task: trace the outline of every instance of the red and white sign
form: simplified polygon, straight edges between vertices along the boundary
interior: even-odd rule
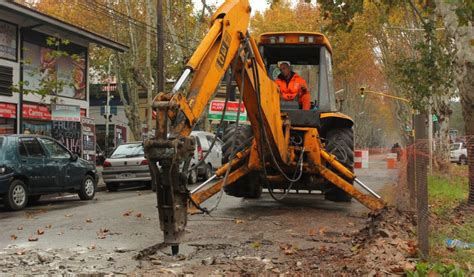
[[[225,101],[221,101],[215,100],[213,101],[211,101],[210,112],[222,112],[224,109]],[[227,105],[227,109],[226,112],[232,112],[236,113],[238,112],[239,102],[234,102],[228,101]],[[240,111],[241,113],[245,113],[245,107],[243,103],[241,103],[240,107]]]
[[[43,106],[32,104],[23,104],[23,117],[26,118],[30,119],[51,120],[52,116],[50,111],[47,106]]]
[[[6,103],[0,103],[0,118],[16,118],[16,110],[17,106],[16,104]]]
[[[82,108],[80,110],[80,114],[81,118],[86,117],[87,113],[87,110]]]
[[[355,158],[354,161],[354,168],[369,168],[369,151],[365,150],[355,150],[354,153]]]

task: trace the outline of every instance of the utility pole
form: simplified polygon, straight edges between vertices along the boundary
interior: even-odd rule
[[[157,3],[157,52],[158,50],[157,57],[157,81],[156,85],[158,93],[164,91],[164,47],[163,24],[163,0],[158,0]]]
[[[105,125],[106,129],[105,136],[105,153],[108,154],[109,144],[109,129],[110,109],[110,100],[111,80],[111,61],[112,55],[109,56],[108,65],[108,77],[106,93],[105,117]]]

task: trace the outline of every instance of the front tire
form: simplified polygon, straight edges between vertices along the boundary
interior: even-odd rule
[[[460,156],[458,164],[461,165],[466,165],[468,164],[467,157],[463,155],[461,156]]]
[[[93,179],[90,175],[86,175],[84,178],[81,186],[78,193],[80,199],[83,200],[91,200],[94,198],[96,190],[96,184],[94,178]]]
[[[352,128],[336,128],[329,131],[326,136],[326,151],[336,156],[337,160],[341,163],[347,168],[353,172],[354,158],[354,137]],[[325,199],[336,202],[351,202],[352,197],[344,191],[338,187],[334,185],[329,183],[325,192]],[[353,181],[345,178],[341,175],[342,179],[343,178],[352,185]]]
[[[213,174],[212,167],[209,163],[208,165],[207,163],[204,175],[204,181],[206,181],[211,178]]]
[[[26,207],[26,206],[28,202],[28,196],[27,189],[25,184],[22,180],[16,179],[11,182],[9,189],[7,193],[3,198],[4,204],[7,209],[13,211],[20,210]]]
[[[193,168],[193,170],[189,172],[188,181],[189,184],[193,184],[197,183],[198,175],[198,171],[196,167],[194,170]]]

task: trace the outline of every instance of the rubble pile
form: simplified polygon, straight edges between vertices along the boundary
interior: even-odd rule
[[[414,234],[415,222],[413,215],[406,213],[402,213],[394,208],[388,208],[380,214],[370,216],[369,221],[367,226],[359,231],[354,237],[352,250],[354,254],[350,261],[358,267],[359,272],[365,273],[372,276],[379,274],[402,274],[407,271],[411,271],[415,268],[417,254],[416,235]]]

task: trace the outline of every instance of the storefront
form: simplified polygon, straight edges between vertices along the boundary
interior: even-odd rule
[[[8,103],[4,103],[0,102],[0,135],[11,134],[17,133],[16,132],[16,122],[17,106],[16,104]]]
[[[24,103],[23,106],[23,133],[28,134],[34,134],[50,136],[52,135],[52,115],[48,106],[31,103]]]

